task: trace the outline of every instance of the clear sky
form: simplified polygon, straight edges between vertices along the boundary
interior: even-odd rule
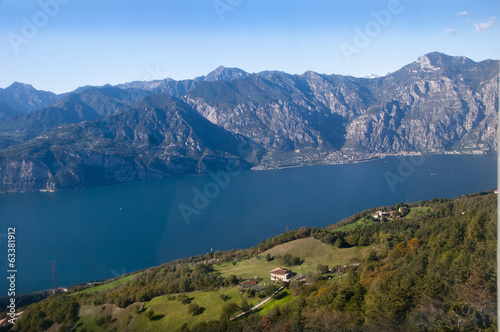
[[[500,1],[494,0],[263,0],[0,0],[0,87],[5,87],[16,81],[32,84],[35,88],[61,93],[86,85],[116,84],[136,80],[150,80],[167,78],[182,79],[205,75],[218,66],[237,67],[249,72],[268,70],[278,70],[300,74],[310,69],[320,73],[360,76],[392,72],[428,52],[437,51],[452,55],[464,55],[476,61],[500,58]]]

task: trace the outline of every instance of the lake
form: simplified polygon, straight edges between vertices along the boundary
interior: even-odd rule
[[[17,294],[52,288],[52,261],[55,261],[59,286],[69,286],[90,280],[106,279],[173,260],[209,252],[251,247],[263,240],[285,231],[303,226],[326,226],[367,208],[437,198],[451,198],[464,194],[493,189],[497,187],[497,154],[485,155],[436,155],[407,158],[392,157],[357,164],[301,167],[266,171],[247,171],[236,174],[219,173],[217,177],[205,175],[50,193],[0,194],[0,244],[4,253],[0,255],[0,265],[6,275],[7,228],[15,225],[17,238]],[[2,276],[0,285],[4,290],[0,297],[7,296],[7,280]]]

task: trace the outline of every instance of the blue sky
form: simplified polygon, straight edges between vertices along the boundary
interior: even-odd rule
[[[82,85],[116,84],[136,80],[149,80],[166,78],[183,79],[204,75],[220,65],[240,68],[247,71],[278,70],[300,74],[308,70],[324,73],[360,76],[392,72],[428,52],[437,51],[452,55],[463,55],[478,61],[490,58],[500,60],[500,1],[494,0],[412,0],[210,0],[0,0],[0,87],[5,87],[16,81],[29,83],[37,88],[58,93],[70,91]]]

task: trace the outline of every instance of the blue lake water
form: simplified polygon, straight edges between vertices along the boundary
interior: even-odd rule
[[[285,231],[287,226],[292,229],[304,226],[327,226],[362,210],[372,207],[437,198],[451,198],[464,194],[497,188],[497,154],[487,155],[436,155],[403,159],[394,157],[357,164],[303,167],[266,171],[247,171],[230,177],[229,183],[223,189],[208,175],[50,193],[0,194],[0,246],[5,254],[0,255],[1,270],[6,274],[7,245],[5,235],[9,226],[15,226],[17,235],[17,294],[52,288],[51,262],[55,261],[59,286],[70,285],[90,280],[106,279],[173,260],[213,251],[255,246],[262,240]],[[7,296],[7,280],[2,276],[0,297]],[[206,191],[210,197],[193,201],[196,192]],[[192,212],[187,219],[178,208],[184,206],[184,214]]]

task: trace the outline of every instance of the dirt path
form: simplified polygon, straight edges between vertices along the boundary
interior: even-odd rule
[[[229,320],[231,321],[249,313],[257,309],[266,303],[279,293],[280,291],[284,289],[285,286],[281,286],[278,290],[273,293],[272,295],[265,299],[261,302],[253,307],[249,310],[245,312],[243,312],[232,318]]]

